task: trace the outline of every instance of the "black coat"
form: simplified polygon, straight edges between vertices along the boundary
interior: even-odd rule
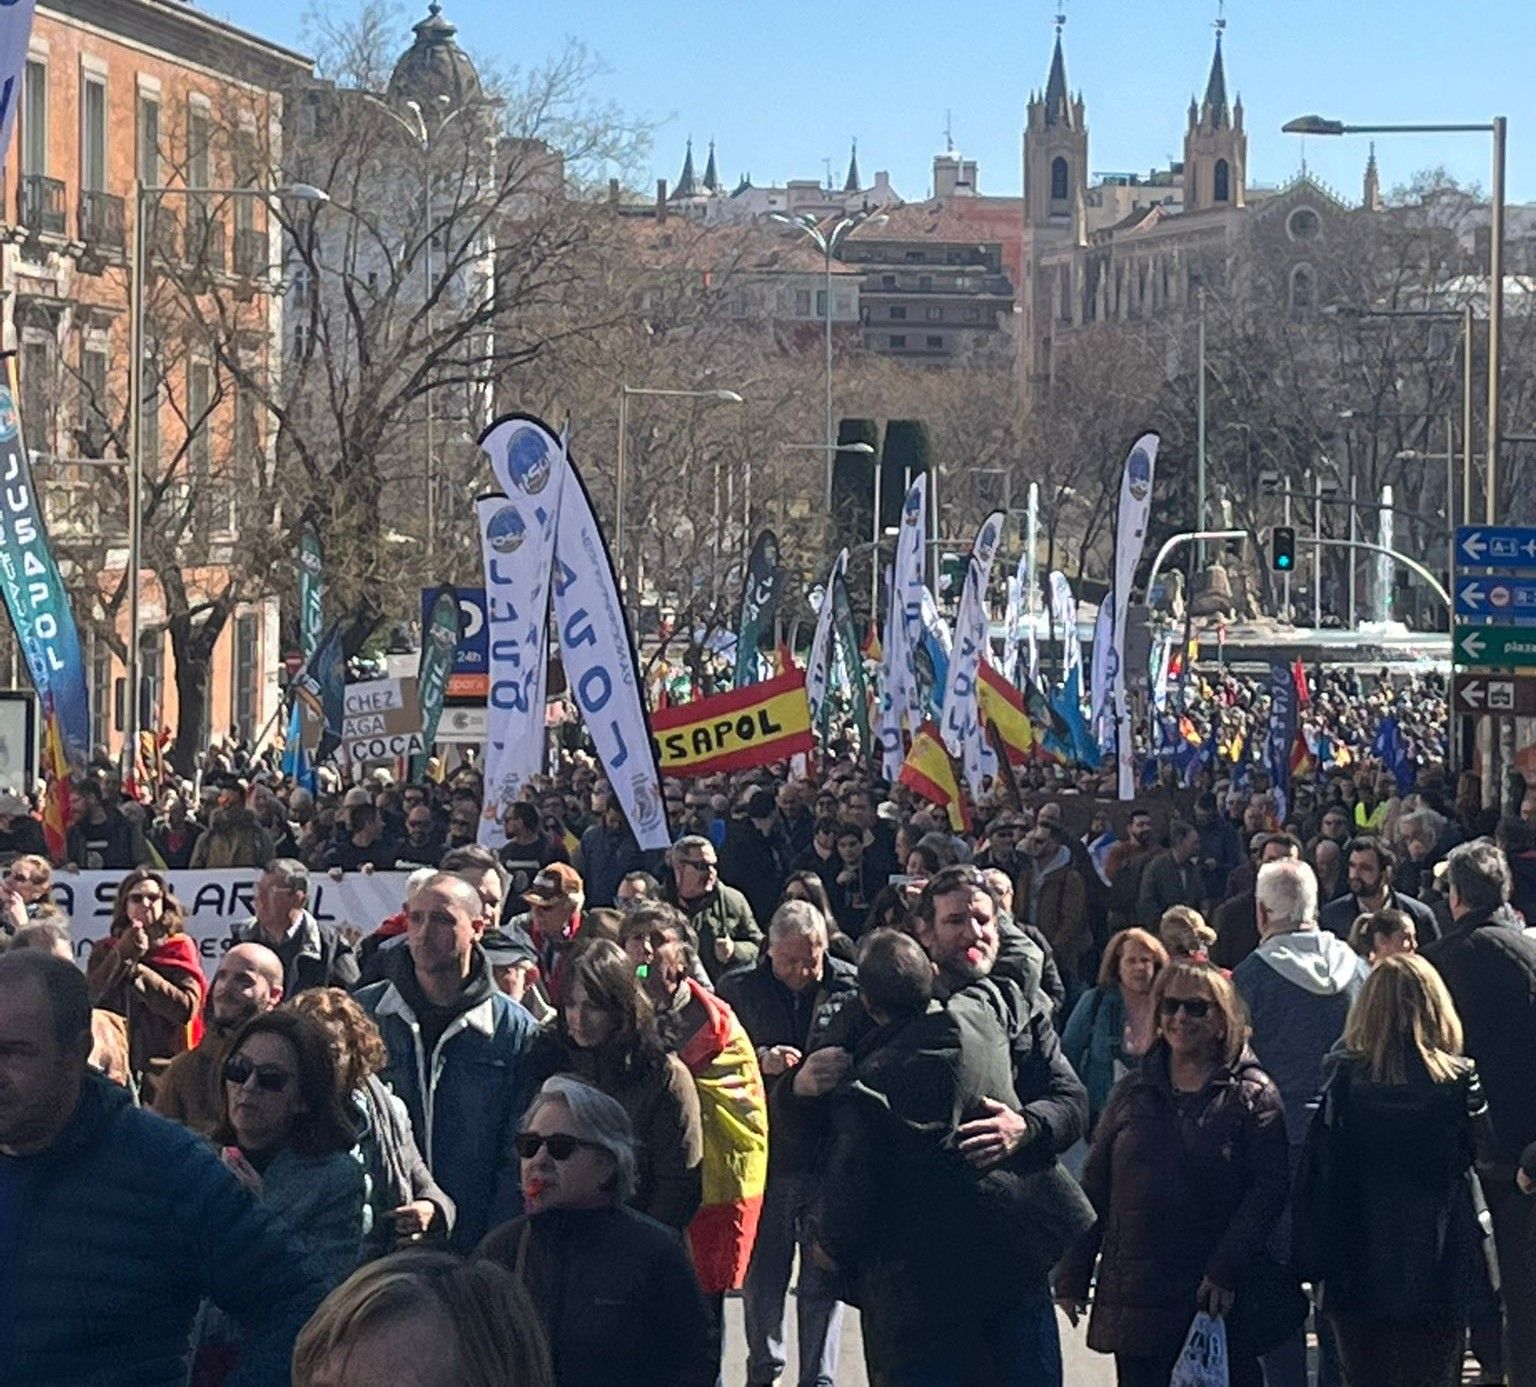
[[[720,879],[738,890],[746,897],[755,917],[764,923],[769,920],[778,902],[788,870],[789,854],[778,834],[764,834],[749,820],[733,820],[728,827],[725,841],[720,851],[719,871]]]
[[[1100,1219],[1063,1261],[1057,1280],[1058,1294],[1086,1301],[1095,1258],[1099,1259],[1097,1287],[1087,1341],[1098,1352],[1159,1356],[1177,1353],[1195,1311],[1195,1293],[1203,1277],[1232,1290],[1257,1263],[1286,1202],[1289,1180],[1287,1140],[1281,1094],[1250,1053],[1229,1069],[1220,1069],[1198,1095],[1175,1095],[1170,1084],[1166,1051],[1159,1043],[1141,1067],[1116,1087],[1097,1127],[1081,1182]]]
[[[1419,945],[1423,946],[1440,938],[1440,929],[1430,908],[1412,896],[1397,890],[1390,890],[1386,908],[1397,910],[1409,916],[1415,924]],[[1361,912],[1353,894],[1346,894],[1322,906],[1318,918],[1319,927],[1329,931],[1347,942],[1354,922]]]
[[[1455,1082],[1434,1083],[1425,1070],[1403,1085],[1373,1083],[1364,1062],[1342,1055],[1329,1079],[1328,1123],[1313,1120],[1298,1176],[1297,1197],[1298,1221],[1321,1215],[1325,1222],[1316,1241],[1322,1264],[1309,1269],[1323,1280],[1322,1304],[1327,1309],[1404,1322],[1448,1309],[1464,1313],[1472,1289],[1481,1284],[1481,1246],[1466,1177],[1491,1134],[1487,1106],[1472,1062]],[[1316,1144],[1327,1144],[1327,1159],[1317,1160]]]
[[[556,1387],[712,1387],[719,1368],[719,1348],[694,1272],[680,1238],[671,1230],[628,1208],[558,1209],[513,1220],[490,1232],[475,1255],[495,1261],[518,1275],[530,1295],[551,1346]]]
[[[320,923],[306,910],[296,931],[273,947],[254,917],[232,926],[227,947],[246,942],[262,943],[273,949],[284,966],[284,997],[291,998],[299,992],[311,988],[334,987],[351,990],[360,983],[360,969],[355,949],[334,926]]]
[[[1465,1053],[1477,1064],[1493,1122],[1492,1160],[1512,1166],[1536,1137],[1536,962],[1536,935],[1523,931],[1515,914],[1506,907],[1494,912],[1475,912],[1464,917],[1441,939],[1422,950],[1422,956],[1438,969],[1449,990],[1465,1029]]]

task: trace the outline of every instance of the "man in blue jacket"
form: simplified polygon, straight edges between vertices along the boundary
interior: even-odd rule
[[[80,970],[38,950],[0,955],[0,1288],[0,1382],[52,1387],[111,1382],[144,1387],[182,1387],[188,1377],[190,1331],[204,1297],[233,1316],[244,1330],[240,1361],[229,1387],[287,1384],[294,1339],[324,1294],[324,1284],[279,1222],[244,1189],[205,1142],[178,1124],[133,1106],[128,1091],[87,1067],[92,1044],[89,994]]]
[[[378,1025],[391,1057],[382,1077],[409,1110],[416,1141],[436,1179],[457,1204],[458,1218],[450,1243],[459,1250],[472,1250],[490,1228],[521,1213],[520,1168],[514,1145],[519,1122],[529,1099],[527,1053],[539,1029],[529,1013],[496,990],[488,960],[477,942],[490,922],[476,888],[458,876],[440,873],[423,884],[408,900],[406,947],[384,951],[385,981],[364,988],[356,997]]]

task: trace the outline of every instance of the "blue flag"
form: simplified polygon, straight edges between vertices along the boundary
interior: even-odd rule
[[[1372,745],[1372,754],[1383,762],[1394,777],[1399,795],[1405,795],[1412,789],[1416,776],[1416,769],[1407,754],[1396,717],[1389,714],[1381,724]]]
[[[318,786],[314,768],[302,745],[302,710],[296,698],[291,704],[286,743],[281,763],[281,769],[296,785],[312,794],[317,793]]]
[[[1274,789],[1277,820],[1283,824],[1288,809],[1290,780],[1290,757],[1296,738],[1298,717],[1297,690],[1291,666],[1283,660],[1271,661],[1271,704],[1268,731],[1265,746],[1265,768]]]

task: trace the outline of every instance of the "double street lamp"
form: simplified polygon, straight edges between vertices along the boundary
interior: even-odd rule
[[[143,487],[144,481],[143,426],[145,349],[145,278],[148,255],[147,212],[151,201],[174,195],[195,201],[250,198],[266,202],[288,200],[319,204],[331,201],[328,192],[301,182],[272,189],[252,187],[204,187],[149,185],[138,179],[135,184],[134,225],[129,264],[130,359],[129,364],[129,442],[130,460],[128,494],[129,635],[125,665],[127,690],[125,753],[130,770],[137,762],[141,727],[141,575],[143,556]]]
[[[1354,125],[1316,115],[1306,115],[1283,124],[1282,132],[1306,135],[1339,136],[1350,134],[1424,134],[1475,133],[1492,135],[1492,175],[1489,262],[1488,389],[1487,397],[1485,523],[1496,523],[1498,510],[1498,476],[1500,441],[1500,382],[1503,303],[1503,271],[1505,244],[1505,203],[1506,117],[1499,116],[1486,123],[1433,124]]]

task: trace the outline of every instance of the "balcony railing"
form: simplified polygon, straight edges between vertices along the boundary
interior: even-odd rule
[[[125,247],[125,215],[123,198],[100,191],[87,190],[82,193],[78,210],[79,240],[94,251],[122,254]]]
[[[65,184],[60,180],[37,174],[24,174],[20,181],[19,222],[31,232],[63,237],[66,232],[66,211]]]
[[[251,228],[239,228],[235,231],[233,267],[235,274],[243,278],[253,278],[264,274],[269,267],[270,247],[267,232]]]

